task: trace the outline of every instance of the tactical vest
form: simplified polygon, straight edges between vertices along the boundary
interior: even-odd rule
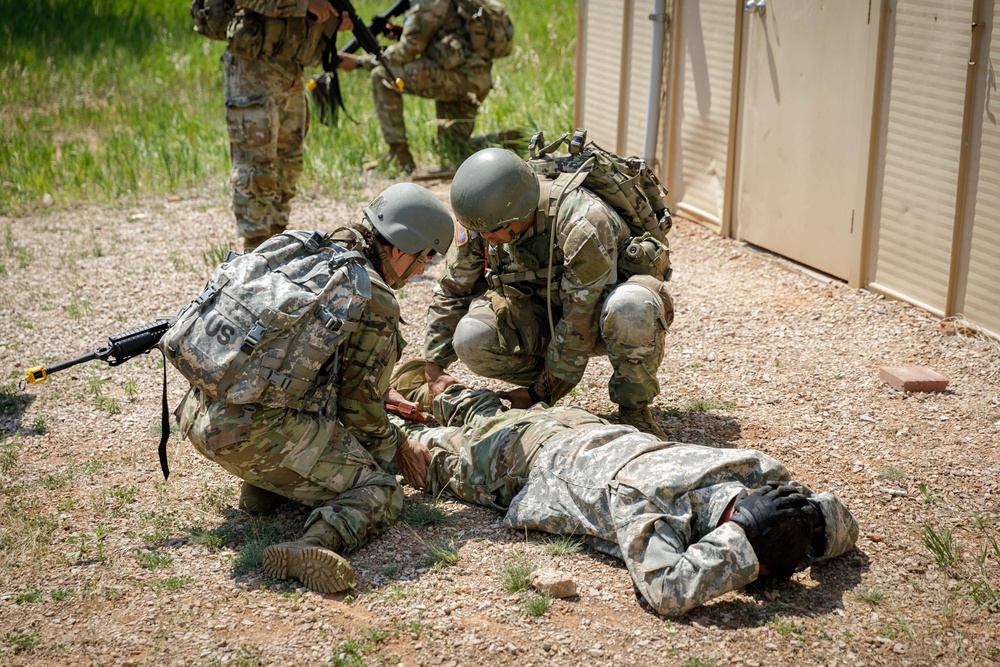
[[[323,52],[329,39],[336,39],[324,34],[325,24],[320,23],[311,15],[304,17],[278,18],[266,17],[251,11],[243,9],[238,11],[228,25],[226,34],[230,52],[236,57],[246,60],[254,60],[258,58],[267,58],[282,61],[291,61],[303,66],[318,66]]]

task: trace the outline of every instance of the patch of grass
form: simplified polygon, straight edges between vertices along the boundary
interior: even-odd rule
[[[433,567],[440,568],[450,566],[458,563],[461,558],[458,547],[452,542],[432,542],[425,545],[425,552]]]
[[[400,563],[396,562],[392,562],[387,564],[383,566],[381,571],[384,576],[389,579],[393,579],[396,578],[400,571],[401,567]]]
[[[418,620],[415,620],[404,623],[399,621],[394,621],[396,628],[401,631],[409,633],[413,639],[419,639],[424,632],[431,629],[433,627],[430,623],[426,623]]]
[[[719,663],[711,659],[698,657],[693,657],[686,660],[682,663],[682,667],[718,667]]]
[[[137,387],[137,383],[135,379],[130,379],[125,382],[124,389],[124,393],[127,398],[134,401],[138,395]]]
[[[736,407],[735,402],[729,401],[720,401],[710,398],[703,398],[690,401],[685,405],[684,410],[689,413],[703,413],[718,409],[729,410]]]
[[[430,526],[449,525],[453,523],[454,519],[437,507],[435,503],[424,503],[420,502],[404,510],[402,518],[405,523],[414,528]]]
[[[280,542],[282,536],[279,530],[273,525],[251,519],[245,530],[245,545],[237,554],[233,561],[232,574],[237,577],[262,568],[263,552],[267,546]]]
[[[231,248],[227,242],[221,243],[212,243],[207,250],[202,251],[202,258],[206,266],[213,269],[223,262]]]
[[[532,572],[536,569],[536,565],[525,556],[520,553],[511,560],[504,563],[501,567],[500,574],[501,583],[505,591],[512,593],[530,588],[529,578]]]
[[[92,557],[101,562],[105,561],[104,550],[104,544],[108,534],[107,530],[103,525],[99,525],[94,531],[73,536],[66,540],[76,548],[68,555],[69,562],[77,562],[87,560]]]
[[[142,568],[152,570],[168,565],[174,561],[172,555],[156,551],[139,551],[134,557],[138,565]]]
[[[4,474],[9,474],[16,466],[19,458],[21,446],[20,439],[20,434],[15,433],[13,437],[9,438],[5,435],[0,436],[0,471]]]
[[[91,395],[95,397],[101,397],[103,394],[103,386],[110,381],[110,378],[102,378],[99,376],[95,375],[88,378],[88,385]]]
[[[551,596],[547,593],[535,593],[526,597],[522,603],[525,612],[534,617],[543,615],[549,608],[551,604]]]
[[[944,500],[940,494],[930,491],[926,484],[920,483],[918,485],[918,489],[924,501],[927,503],[933,502],[938,503],[944,502]]]
[[[957,558],[957,554],[953,544],[952,535],[952,530],[943,528],[937,529],[925,521],[922,529],[921,540],[925,547],[930,551],[938,565],[945,567],[950,567],[956,564]]]
[[[218,514],[224,509],[231,505],[233,498],[232,488],[228,485],[224,487],[211,487],[207,484],[204,484],[202,493],[199,496],[197,503],[200,508],[211,514]]]
[[[560,535],[560,536],[547,539],[545,543],[545,550],[549,555],[558,556],[562,556],[571,555],[579,552],[582,548],[582,544],[580,540],[568,535]]]
[[[93,308],[87,300],[80,298],[79,294],[74,294],[71,298],[70,304],[64,307],[67,313],[73,320],[78,321],[91,317],[94,313]]]
[[[32,622],[27,631],[15,628],[3,635],[4,642],[10,645],[14,654],[19,654],[32,653],[41,643],[41,638],[36,623]]]
[[[76,594],[74,589],[56,589],[51,594],[51,598],[55,601],[59,602],[69,598]]]
[[[864,602],[870,606],[874,607],[881,603],[884,597],[884,593],[880,589],[874,588],[868,588],[870,589],[860,590],[855,592],[855,597],[860,601]]]
[[[796,624],[794,620],[781,616],[777,616],[766,625],[777,632],[783,637],[787,638],[793,635],[800,638],[804,635],[805,629],[802,625]]]
[[[154,582],[153,586],[158,589],[171,592],[179,590],[189,583],[193,581],[193,577],[185,575],[180,576],[175,576]]]
[[[241,645],[239,655],[234,658],[232,664],[236,667],[259,667],[262,663],[262,650],[253,646]]]
[[[889,467],[881,471],[878,476],[882,479],[889,481],[895,482],[907,479],[907,474],[903,471],[897,468]]]
[[[211,530],[205,530],[201,528],[195,528],[190,531],[191,538],[191,542],[203,546],[211,552],[215,553],[219,551],[226,545],[223,537],[216,532]]]
[[[48,433],[47,418],[45,414],[37,414],[32,421],[32,429],[39,435],[44,435]]]
[[[25,591],[25,592],[18,594],[15,598],[15,604],[21,605],[19,604],[34,603],[40,601],[42,597],[42,592],[32,585],[29,585]]]

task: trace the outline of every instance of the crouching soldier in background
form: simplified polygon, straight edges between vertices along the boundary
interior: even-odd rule
[[[579,408],[538,405],[529,409],[506,409],[495,392],[470,390],[455,382],[433,399],[433,414],[442,427],[399,421],[408,436],[428,446],[432,456],[424,488],[432,495],[447,491],[465,501],[506,511],[504,522],[508,527],[577,536],[593,548],[624,560],[639,595],[661,615],[678,615],[764,576],[786,578],[811,562],[835,557],[852,549],[859,534],[856,520],[832,493],[816,494],[791,480],[788,470],[774,459],[755,450],[727,449],[668,442],[625,425],[613,425]],[[400,366],[392,383],[403,396],[426,407],[428,394],[421,359]]]

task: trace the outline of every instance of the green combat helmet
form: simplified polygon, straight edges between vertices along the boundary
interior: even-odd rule
[[[459,224],[471,231],[487,233],[525,221],[537,209],[540,186],[537,177],[525,161],[512,152],[498,148],[488,148],[471,155],[457,170],[451,188],[451,203]]]
[[[417,184],[405,182],[393,185],[382,192],[364,209],[364,216],[387,241],[404,252],[417,255],[427,254],[431,251],[444,254],[448,249],[454,236],[454,222],[447,208],[434,194]]]
[[[401,183],[390,186],[379,195],[363,210],[366,219],[389,243],[404,252],[418,257],[400,276],[396,275],[381,245],[376,244],[378,253],[392,288],[400,289],[411,275],[421,267],[432,254],[447,252],[455,233],[454,222],[447,208],[436,196],[426,189],[413,183]]]

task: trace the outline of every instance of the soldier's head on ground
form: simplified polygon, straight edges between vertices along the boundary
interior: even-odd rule
[[[414,275],[422,273],[427,260],[435,254],[446,252],[454,236],[454,222],[447,208],[433,193],[414,183],[398,183],[384,190],[365,208],[361,234],[364,239],[364,253],[392,288],[399,289]]]
[[[488,148],[477,152],[467,159],[456,172],[451,189],[451,202],[458,222],[467,229],[481,233],[488,241],[496,243],[506,243],[516,240],[533,221],[539,198],[539,180],[527,163],[513,152],[498,148]]]

